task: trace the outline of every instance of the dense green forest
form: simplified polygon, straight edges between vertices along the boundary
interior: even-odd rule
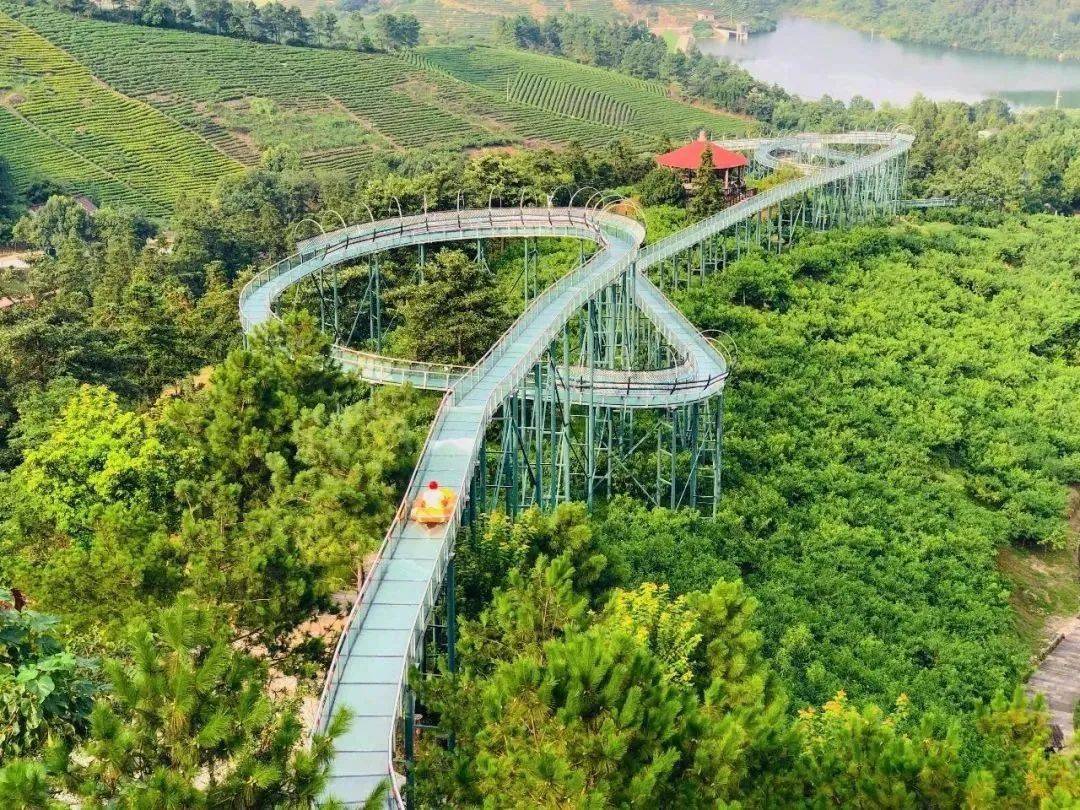
[[[304,623],[332,606],[332,593],[355,582],[355,563],[376,545],[391,516],[432,413],[432,402],[407,389],[372,391],[336,368],[326,339],[308,319],[289,319],[244,347],[238,346],[235,285],[254,262],[281,251],[289,223],[316,201],[312,178],[267,166],[241,178],[225,178],[213,200],[193,199],[173,217],[167,250],[147,238],[154,226],[130,212],[103,209],[91,217],[75,201],[58,195],[14,226],[16,235],[43,251],[28,267],[5,270],[0,284],[17,302],[0,313],[3,449],[0,513],[0,802],[4,807],[51,807],[60,793],[104,806],[310,806],[324,789],[332,742],[345,717],[307,748],[296,698],[271,698],[271,679],[307,677],[320,669],[324,643],[303,630]]]
[[[1074,4],[1060,0],[1027,0],[1011,3],[989,3],[976,0],[793,0],[786,6],[798,12],[831,19],[865,30],[872,30],[895,38],[971,49],[1054,58],[1080,59],[1080,10]]]
[[[1074,328],[1080,242],[1069,219],[998,217],[982,226],[937,222],[865,228],[807,239],[785,256],[749,257],[678,300],[699,326],[726,329],[740,346],[741,365],[731,393],[724,502],[716,521],[615,500],[593,519],[574,509],[492,524],[460,548],[462,594],[475,611],[462,636],[463,674],[451,685],[433,680],[429,698],[461,743],[455,754],[433,747],[422,773],[435,797],[470,806],[496,794],[545,807],[580,791],[607,803],[679,801],[691,807],[738,799],[755,806],[814,806],[825,797],[877,806],[886,790],[936,806],[1029,806],[1061,786],[1058,802],[1076,794],[1075,775],[1046,771],[1026,708],[993,697],[1025,673],[1028,653],[1016,635],[1007,582],[994,567],[998,550],[1010,545],[1051,547],[1065,542],[1066,485],[1077,478],[1080,391]],[[846,785],[839,772],[865,767],[866,782]],[[1001,763],[1028,761],[1021,781]],[[599,751],[626,751],[607,767]],[[680,718],[679,725],[660,724],[667,711]]]
[[[1028,650],[1017,631],[995,555],[1007,546],[1053,548],[1066,542],[1066,485],[1077,479],[1076,278],[1080,245],[1070,218],[962,211],[943,218],[805,237],[785,256],[749,256],[677,301],[700,327],[725,329],[741,347],[729,401],[725,498],[716,520],[616,499],[589,518],[577,507],[512,523],[498,516],[460,548],[463,680],[453,694],[434,680],[423,697],[462,744],[425,748],[418,777],[425,800],[472,804],[496,794],[534,805],[578,794],[585,778],[596,799],[616,804],[679,794],[687,803],[814,804],[826,796],[934,795],[934,806],[1026,805],[1038,799],[1068,803],[1078,779],[1067,758],[1045,759],[1046,721],[1011,690],[1026,671]],[[329,738],[302,752],[291,699],[250,707],[269,679],[291,672],[313,688],[326,647],[302,630],[353,577],[353,562],[378,543],[434,405],[414,392],[370,390],[337,372],[311,319],[292,317],[245,348],[236,345],[235,290],[252,265],[286,250],[287,222],[327,206],[357,212],[393,193],[412,210],[428,199],[450,205],[461,182],[507,191],[566,180],[643,191],[656,235],[689,220],[684,201],[642,155],[570,150],[405,163],[327,187],[283,156],[222,184],[208,204],[181,206],[169,225],[170,250],[144,243],[154,224],[122,211],[87,212],[60,196],[14,230],[44,251],[28,270],[3,275],[33,301],[0,314],[5,399],[5,476],[0,479],[0,579],[59,623],[10,609],[2,615],[22,640],[6,653],[20,731],[5,744],[0,793],[14,804],[67,789],[120,799],[151,790],[209,803],[242,789],[239,775],[207,789],[193,775],[244,751],[250,769],[273,769],[265,794],[284,806],[301,806],[324,779]],[[155,735],[174,705],[168,685],[139,699],[161,708],[148,717],[120,698],[143,666],[173,672],[178,665],[218,680],[183,702],[185,727],[218,743],[116,761],[115,734]],[[439,342],[460,327],[420,308],[416,337]],[[585,670],[606,685],[588,710],[573,695]],[[247,710],[258,714],[267,748],[243,749]],[[1061,188],[1043,182],[1025,205],[1039,210]],[[229,664],[219,663],[221,639],[243,642]],[[843,775],[856,763],[872,776],[855,784]],[[638,717],[616,734],[605,717]],[[448,284],[464,273],[447,254]],[[1052,136],[1061,116],[1039,118]],[[424,292],[403,291],[422,308]]]
[[[1002,105],[916,102],[902,109],[797,100],[701,53],[674,54],[642,28],[569,17],[541,25],[519,16],[503,30],[514,45],[588,63],[589,68],[505,49],[427,48],[409,58],[446,87],[468,83],[490,96],[516,54],[534,78],[508,88],[540,109],[575,103],[532,59],[600,75],[673,109],[716,115],[658,94],[661,82],[686,101],[754,115],[768,129],[913,128],[907,196],[956,196],[961,206],[827,233],[802,233],[784,255],[752,251],[673,299],[699,329],[724,331],[740,349],[726,396],[723,497],[716,516],[648,507],[624,494],[597,506],[489,516],[458,541],[459,670],[414,680],[427,722],[414,773],[416,806],[1073,807],[1080,798],[1080,763],[1074,746],[1054,755],[1045,708],[1021,691],[1043,628],[1022,626],[1014,607],[1028,597],[1001,564],[1001,555],[1071,553],[1070,494],[1080,480],[1080,119],[1060,110],[1017,114]],[[724,201],[705,177],[691,190],[653,161],[654,138],[626,135],[602,143],[463,152],[455,141],[423,151],[393,150],[343,172],[312,166],[289,142],[272,144],[245,168],[231,161],[213,185],[171,190],[167,206],[124,197],[91,212],[70,187],[44,178],[28,186],[9,168],[27,157],[0,143],[0,241],[16,243],[21,261],[0,265],[0,807],[312,807],[326,787],[335,739],[353,719],[343,715],[307,745],[304,731],[346,603],[388,526],[435,410],[436,396],[404,388],[375,389],[342,372],[302,295],[282,308],[284,318],[243,342],[237,325],[237,292],[256,270],[289,253],[314,227],[396,212],[534,199],[568,203],[573,187],[613,189],[638,201],[652,241],[715,211]],[[415,251],[387,255],[389,352],[409,357],[471,363],[523,308],[521,247],[503,243],[479,262],[465,249],[432,250],[419,283]],[[42,19],[90,56],[119,26],[52,13]],[[541,288],[576,265],[577,243],[547,239],[537,271]],[[23,26],[11,25],[22,41],[93,83],[92,73]],[[619,136],[624,106],[589,106]],[[198,34],[130,29],[142,36],[205,42]],[[269,47],[222,39],[231,49]]]

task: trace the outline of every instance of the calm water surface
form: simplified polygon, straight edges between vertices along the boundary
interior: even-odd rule
[[[777,84],[809,100],[826,95],[847,101],[857,94],[875,102],[907,103],[919,92],[932,99],[974,102],[986,98],[1001,98],[1015,106],[1045,106],[1080,107],[1080,61],[1066,62],[962,51],[955,49],[893,41],[833,24],[796,17],[783,17],[774,32],[753,36],[745,43],[710,40],[699,41],[701,51],[737,61],[758,79]]]

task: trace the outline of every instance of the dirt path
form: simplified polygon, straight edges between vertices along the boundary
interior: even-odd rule
[[[1080,698],[1080,619],[1073,619],[1062,638],[1039,666],[1028,682],[1027,690],[1030,695],[1039,694],[1045,695],[1053,724],[1061,729],[1066,744],[1073,738],[1073,710]]]
[[[1046,697],[1052,723],[1061,729],[1065,742],[1070,741],[1074,735],[1073,724],[1073,712],[1080,698],[1080,616],[1074,615],[1049,615],[1043,628],[1050,646],[1050,652],[1045,656],[1029,679],[1026,687],[1029,695],[1042,694]],[[1080,487],[1074,486],[1070,499],[1069,528],[1074,537],[1080,534]],[[1066,576],[1073,580],[1077,577],[1075,549],[1070,543],[1068,564],[1066,568]],[[1052,578],[1055,573],[1044,566],[1042,573]],[[1056,581],[1057,588],[1065,588],[1064,582],[1060,579]]]

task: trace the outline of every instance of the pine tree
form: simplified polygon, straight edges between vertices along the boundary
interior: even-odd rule
[[[647,585],[635,592],[617,592],[597,622],[588,610],[589,598],[579,590],[571,556],[590,559],[584,548],[571,541],[572,550],[550,561],[541,556],[527,572],[511,572],[507,587],[496,592],[489,608],[461,628],[461,673],[425,687],[425,702],[439,711],[445,731],[455,734],[458,744],[452,753],[434,745],[424,748],[417,782],[437,800],[460,806],[484,805],[497,796],[499,806],[540,807],[588,806],[715,807],[740,797],[765,775],[764,763],[784,752],[784,704],[764,666],[759,637],[747,628],[754,604],[738,586],[721,583],[713,592],[672,599],[666,590]],[[693,681],[698,677],[709,685],[704,689]]]
[[[398,291],[395,299],[401,301],[400,310],[404,322],[398,331],[404,350],[413,358],[426,361],[464,364],[476,362],[510,323],[494,275],[485,265],[471,262],[461,250],[442,250],[425,269],[423,282],[410,285]]]
[[[849,704],[844,693],[840,693],[820,709],[801,710],[796,726],[802,748],[793,776],[802,783],[797,793],[807,796],[813,806],[828,805],[851,807],[964,807],[958,736],[951,732],[942,739],[936,739],[929,725],[914,726],[912,735],[906,732],[911,725],[907,698],[901,695],[893,712],[887,716],[875,705],[859,710]]]
[[[161,611],[153,621],[133,624],[128,637],[128,658],[106,662],[112,693],[93,708],[89,737],[72,752],[62,752],[59,785],[91,806],[156,807],[313,808],[326,787],[334,737],[343,731],[348,718],[338,715],[325,734],[316,735],[309,749],[303,745],[303,729],[295,702],[275,703],[267,695],[266,666],[232,646],[227,628],[209,611],[183,595],[174,606]]]
[[[707,147],[702,153],[700,165],[696,172],[690,209],[693,216],[699,219],[703,219],[725,208],[725,198],[723,185],[717,172],[713,165],[713,157],[711,149]]]

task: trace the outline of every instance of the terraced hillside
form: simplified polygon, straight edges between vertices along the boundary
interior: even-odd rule
[[[239,170],[240,165],[162,113],[105,86],[71,56],[13,18],[0,13],[0,149],[11,166],[16,182],[23,186],[48,177],[100,200],[136,205],[150,213],[163,213],[185,192],[207,192],[223,174]]]
[[[660,137],[683,139],[702,127],[721,134],[745,131],[746,123],[733,117],[695,108],[664,97],[664,88],[561,60],[489,48],[437,50],[403,56],[265,45],[221,37],[82,19],[38,6],[28,8],[0,2],[0,7],[67,51],[105,83],[159,110],[240,163],[251,164],[269,145],[290,144],[312,164],[350,171],[364,166],[379,154],[421,148],[464,148],[531,142],[601,146],[620,136],[648,148]]]
[[[629,77],[611,71],[533,53],[487,46],[436,46],[418,49],[417,54],[426,66],[444,71],[458,79],[516,101],[538,107],[552,113],[612,123],[623,128],[662,134],[675,140],[694,135],[701,128],[719,136],[744,131],[746,123],[686,105],[667,97],[663,85]]]

